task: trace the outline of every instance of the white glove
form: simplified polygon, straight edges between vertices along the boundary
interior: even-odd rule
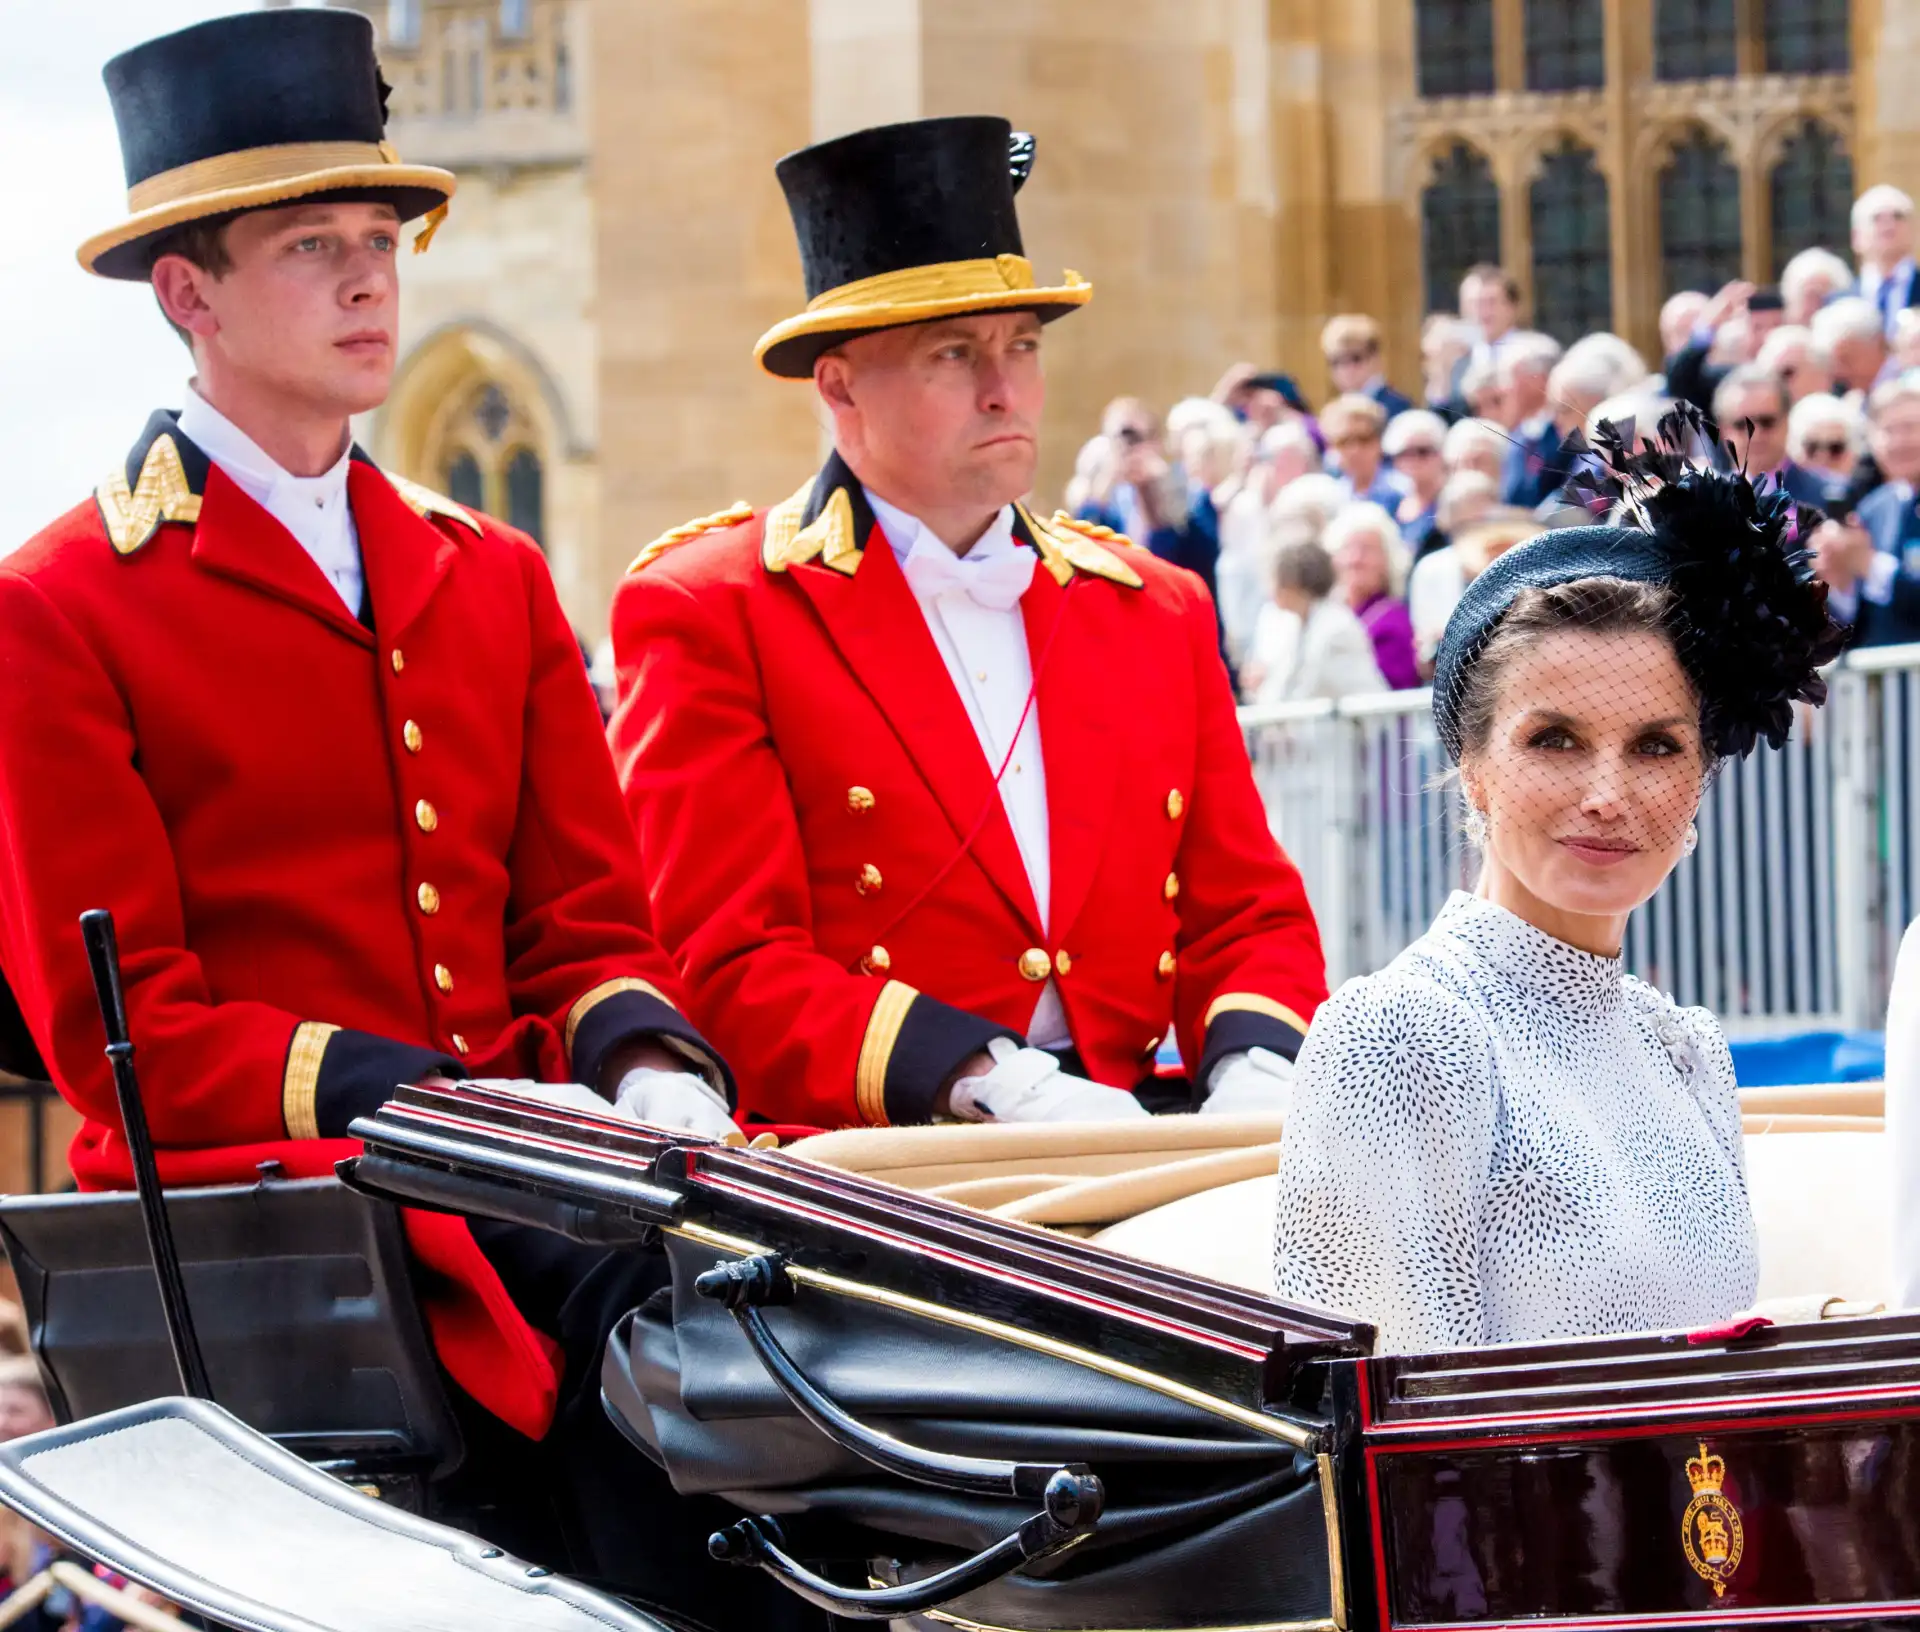
[[[635,1067],[621,1078],[614,1095],[614,1114],[651,1125],[690,1132],[712,1138],[740,1142],[743,1136],[729,1113],[724,1097],[703,1078],[690,1072],[663,1071],[652,1067]]]
[[[1273,1051],[1259,1047],[1227,1055],[1218,1062],[1211,1073],[1209,1094],[1199,1108],[1199,1114],[1212,1115],[1284,1117],[1290,1110],[1295,1070],[1293,1062]]]
[[[1064,1073],[1056,1055],[1020,1045],[1005,1037],[990,1040],[987,1050],[995,1064],[989,1072],[955,1081],[950,1094],[951,1115],[972,1122],[1087,1122],[1128,1120],[1149,1115],[1130,1092],[1093,1083]]]
[[[469,1079],[473,1085],[572,1110],[720,1138],[743,1139],[718,1092],[696,1075],[638,1066],[620,1079],[613,1103],[591,1089],[578,1083],[544,1084],[521,1079]]]

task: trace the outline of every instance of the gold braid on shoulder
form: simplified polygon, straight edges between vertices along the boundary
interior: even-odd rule
[[[647,544],[636,556],[627,569],[628,573],[638,572],[668,551],[702,534],[731,527],[751,519],[754,513],[753,507],[743,500],[725,509],[676,526]]]

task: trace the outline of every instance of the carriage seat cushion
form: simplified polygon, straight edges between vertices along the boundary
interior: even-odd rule
[[[1884,1134],[1852,1131],[1786,1132],[1749,1135],[1745,1141],[1747,1171],[1760,1248],[1759,1300],[1837,1298],[1856,1303],[1883,1302],[1888,1292],[1889,1178]],[[1192,1194],[1111,1225],[1092,1237],[1099,1244],[1146,1260],[1263,1292],[1270,1291],[1277,1176],[1263,1175]]]

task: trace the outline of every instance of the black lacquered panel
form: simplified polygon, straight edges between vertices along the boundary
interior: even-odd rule
[[[1717,1624],[1744,1624],[1743,1611],[1779,1621],[1843,1624],[1861,1615],[1893,1622],[1920,1615],[1920,1417],[1881,1416],[1873,1419],[1656,1434],[1535,1445],[1447,1443],[1374,1456],[1392,1624],[1437,1626],[1528,1618],[1698,1615]]]

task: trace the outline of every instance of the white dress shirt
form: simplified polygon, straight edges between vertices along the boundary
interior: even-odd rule
[[[974,546],[960,557],[917,519],[868,491],[866,496],[916,598],[991,770],[1007,762],[999,793],[1027,873],[1043,930],[1047,927],[1050,902],[1050,840],[1045,772],[1037,709],[1026,707],[1034,676],[1019,600],[1038,558],[1013,538],[1013,508],[1006,505]],[[1055,982],[1046,981],[1026,1030],[1033,1046],[1058,1049],[1070,1046],[1071,1039]]]
[[[178,421],[180,433],[196,446],[238,486],[286,528],[326,576],[352,616],[358,619],[364,599],[364,575],[357,534],[348,498],[350,443],[331,468],[317,477],[301,478],[288,472],[190,385]]]

